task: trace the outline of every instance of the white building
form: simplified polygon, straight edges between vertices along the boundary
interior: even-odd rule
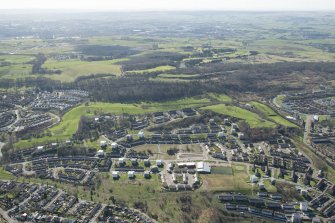
[[[250,181],[251,183],[255,183],[259,182],[259,178],[257,176],[253,175],[250,177]]]
[[[202,162],[198,162],[196,168],[197,168],[197,172],[200,173],[211,173],[211,167],[208,163]]]
[[[198,175],[196,174],[194,174],[194,183],[199,183]]]
[[[135,172],[133,171],[128,171],[128,178],[134,178],[135,174]]]
[[[118,162],[119,160],[119,164],[125,164],[125,158],[119,158]]]
[[[308,211],[308,203],[306,202],[300,202],[300,210],[304,212],[307,211]]]
[[[298,213],[294,213],[291,218],[291,222],[294,223],[300,223],[301,221],[301,215]]]
[[[224,132],[220,132],[216,135],[220,138],[223,138],[224,136]]]
[[[98,158],[99,157],[103,157],[104,155],[104,151],[103,150],[99,150],[97,153]]]
[[[113,171],[112,174],[113,179],[115,179],[119,178],[119,172],[117,171]]]
[[[39,146],[38,145],[37,150],[43,150],[44,148],[44,146]]]
[[[156,165],[159,167],[163,166],[163,161],[161,160],[156,160]]]
[[[146,178],[150,178],[150,171],[144,171],[143,177],[144,176]]]
[[[111,145],[113,149],[116,149],[118,146],[119,145],[115,142],[114,141]]]
[[[105,141],[100,141],[100,146],[102,147],[106,147],[107,146],[107,142]]]
[[[143,139],[145,136],[143,132],[141,130],[138,134],[138,137],[141,139]]]

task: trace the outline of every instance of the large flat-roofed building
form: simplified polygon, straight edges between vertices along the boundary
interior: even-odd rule
[[[211,165],[210,167],[209,163],[203,162],[198,162],[197,165],[197,172],[200,173],[211,173]]]

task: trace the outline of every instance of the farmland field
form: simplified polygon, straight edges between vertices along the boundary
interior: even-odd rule
[[[65,82],[72,82],[77,78],[81,76],[85,76],[93,74],[109,74],[120,75],[121,71],[120,66],[113,63],[120,60],[112,61],[114,60],[98,61],[94,61],[90,62],[86,61],[74,60],[61,61],[53,60],[47,60],[43,67],[50,70],[60,70],[63,72],[59,75],[55,75],[49,76],[53,79],[58,80]]]

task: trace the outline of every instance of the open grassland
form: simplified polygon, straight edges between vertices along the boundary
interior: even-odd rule
[[[30,147],[38,144],[50,142],[55,141],[63,141],[69,139],[76,131],[78,127],[79,121],[81,116],[92,116],[101,114],[106,113],[110,113],[118,115],[121,114],[133,114],[131,115],[150,113],[160,111],[165,111],[190,107],[203,106],[208,104],[211,100],[204,98],[186,98],[182,99],[173,101],[168,101],[160,103],[150,103],[132,104],[110,103],[94,103],[84,104],[79,106],[72,109],[63,116],[61,122],[57,125],[47,130],[50,136],[46,136],[39,138],[33,138],[29,140],[22,140],[15,144],[16,148]]]
[[[121,61],[120,60],[92,61],[92,62],[77,60],[73,60],[59,61],[51,59],[46,61],[42,67],[51,70],[60,70],[63,72],[59,75],[54,75],[50,76],[50,78],[61,81],[66,82],[72,82],[77,78],[81,76],[85,76],[93,74],[109,74],[120,75],[121,71],[120,66],[114,63]]]
[[[32,65],[27,63],[35,59],[35,57],[31,55],[0,55],[0,78],[4,78],[11,79],[27,77],[27,75],[31,75],[32,67]]]
[[[274,99],[275,103],[279,106],[282,106],[283,103],[286,96],[287,95],[279,95]]]
[[[203,190],[214,191],[230,191],[243,192],[248,194],[252,193],[252,188],[250,183],[249,182],[249,175],[247,174],[246,167],[245,165],[237,165],[233,164],[231,168],[232,170],[225,169],[225,170],[217,172],[218,170],[214,169],[214,173],[212,174],[202,174],[201,177],[203,184]]]
[[[138,74],[147,73],[162,72],[173,70],[176,68],[172,66],[168,66],[168,65],[166,66],[159,66],[151,69],[141,70],[134,70],[126,72],[131,74],[134,73],[140,73]]]
[[[220,102],[232,102],[232,98],[227,95],[223,94],[221,94],[209,93],[208,96],[212,99],[216,100]]]
[[[298,126],[285,119],[279,115],[268,106],[264,104],[257,102],[251,102],[250,104],[254,106],[254,107],[265,115],[267,119],[271,120],[283,126],[288,127],[298,127]]]
[[[240,119],[245,120],[252,128],[261,127],[268,127],[272,128],[276,127],[276,124],[270,121],[262,119],[258,114],[249,111],[235,106],[221,104],[217,105],[214,105],[202,108],[201,109],[214,111],[214,112],[222,114]]]

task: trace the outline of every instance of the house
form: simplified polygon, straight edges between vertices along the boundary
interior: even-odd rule
[[[228,118],[224,118],[223,122],[224,124],[228,124],[229,123],[229,119]]]
[[[217,137],[222,138],[224,138],[225,137],[224,132],[218,132]]]
[[[119,165],[124,165],[125,163],[125,158],[119,158],[118,163],[119,161]]]
[[[300,192],[301,195],[305,197],[306,196],[308,195],[308,191],[305,189],[301,189]]]
[[[107,146],[107,142],[105,141],[100,141],[100,146],[102,147],[106,147]]]
[[[136,158],[132,158],[131,161],[131,162],[133,166],[137,166],[138,164],[138,162]]]
[[[194,174],[194,184],[200,183],[199,182],[198,175],[196,174]]]
[[[175,183],[177,183],[177,178],[175,173],[172,173],[172,181]]]
[[[145,159],[144,162],[145,167],[146,166],[150,166],[150,160],[149,159]]]
[[[320,218],[317,216],[312,219],[312,223],[322,223]]]
[[[112,148],[114,149],[118,148],[118,144],[115,142],[114,141],[111,145]]]
[[[43,150],[44,148],[44,146],[38,146],[37,149],[39,151]]]
[[[118,179],[119,177],[119,172],[117,171],[113,171],[112,174],[112,178],[114,179]]]
[[[128,171],[128,178],[132,179],[133,178],[135,177],[135,171]]]
[[[154,173],[160,172],[159,171],[159,170],[157,166],[152,166],[151,168],[151,172]]]
[[[238,138],[242,140],[246,138],[245,137],[244,133],[239,132],[238,134]]]
[[[202,162],[198,162],[196,168],[197,168],[197,172],[200,173],[211,173],[211,167],[208,163]]]
[[[279,193],[275,193],[271,195],[271,198],[274,200],[281,200],[282,199],[282,195]]]
[[[144,175],[143,173],[144,178],[148,178],[146,179],[150,178],[150,171],[144,171]]]
[[[145,137],[144,133],[141,131],[138,133],[138,137],[141,139],[144,139]]]
[[[104,156],[104,151],[103,150],[99,150],[97,153],[97,155],[99,158],[103,158]]]
[[[304,212],[308,211],[308,203],[306,202],[300,202],[300,210]]]
[[[161,160],[156,160],[156,164],[158,167],[162,167],[163,165],[163,161]]]
[[[133,141],[133,139],[132,135],[128,134],[126,137],[127,141],[129,142]]]
[[[253,175],[250,177],[250,182],[252,183],[256,183],[260,180],[259,179],[257,176]]]
[[[301,220],[301,215],[298,213],[294,213],[291,218],[291,222],[294,223],[300,223],[302,219]]]
[[[186,185],[188,182],[188,178],[186,174],[183,174],[183,181]]]
[[[174,164],[173,163],[169,163],[168,165],[168,169],[173,170],[174,166]]]
[[[259,190],[265,190],[265,187],[263,182],[259,182],[258,187],[259,185]]]

